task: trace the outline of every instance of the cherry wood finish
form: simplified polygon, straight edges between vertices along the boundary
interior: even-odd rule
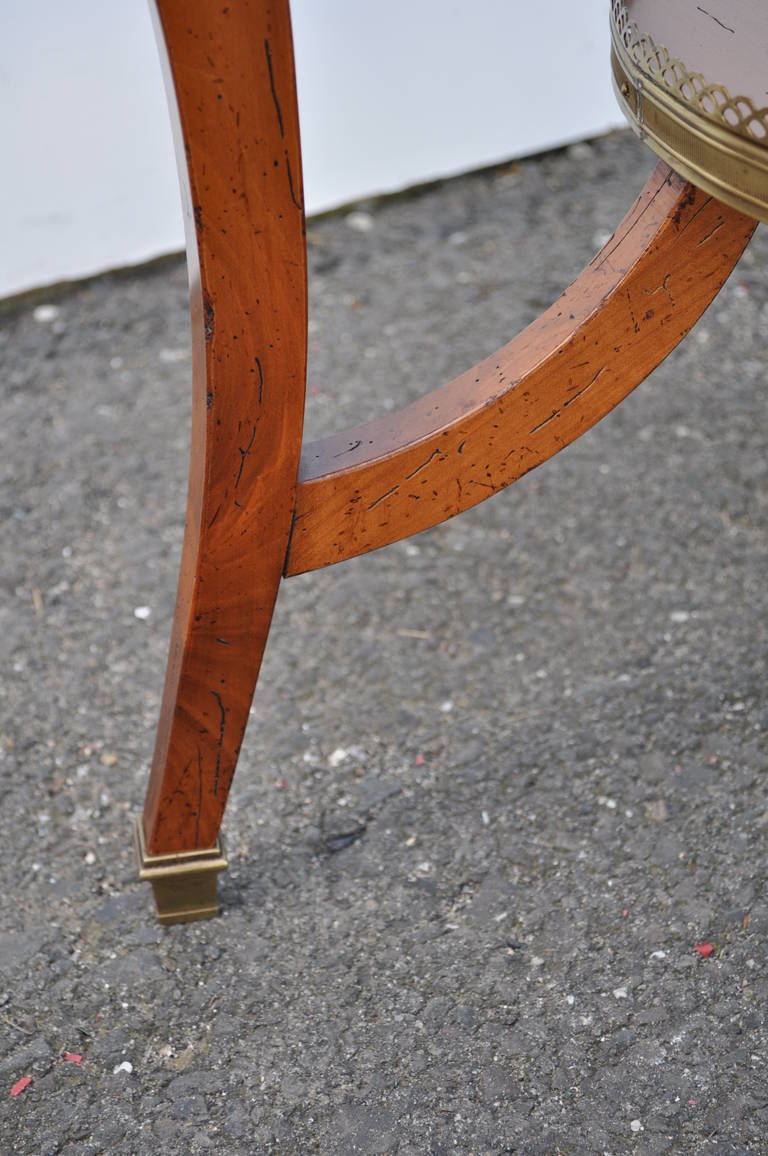
[[[192,448],[185,541],[161,717],[143,822],[149,854],[185,851],[215,844],[246,723],[283,568],[291,522],[302,429],[306,367],[306,254],[299,136],[288,0],[239,0],[228,5],[201,0],[157,0],[158,42],[167,46],[166,81],[175,125],[186,219],[191,293],[193,361]]]
[[[148,855],[176,854],[214,846],[236,764],[281,577],[336,562],[429,527],[477,503],[541,463],[594,424],[646,376],[681,339],[724,283],[756,224],[700,192],[660,165],[610,242],[556,304],[509,344],[468,372],[398,413],[305,447],[299,467],[306,361],[306,265],[299,140],[288,0],[240,0],[233,4],[156,0],[159,41],[167,46],[167,83],[175,124],[188,231],[193,341],[193,423],[187,525],[164,697],[143,823]]]
[[[374,549],[429,527],[480,502],[552,456],[602,418],[658,365],[685,335],[720,289],[754,230],[755,222],[684,182],[664,164],[659,164],[634,206],[604,248],[558,301],[513,341],[458,378],[393,415],[307,445],[302,452],[293,534],[286,564],[286,575],[298,574]]]

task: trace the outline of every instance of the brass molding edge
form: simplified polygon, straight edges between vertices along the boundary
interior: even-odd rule
[[[634,129],[660,157],[684,177],[711,194],[747,215],[768,221],[768,143],[758,143],[758,138],[738,129],[720,116],[712,116],[683,99],[665,84],[639,66],[632,51],[627,46],[628,31],[617,23],[617,10],[626,11],[622,0],[613,0],[611,25],[612,39],[611,59],[614,87],[620,107]],[[654,51],[670,62],[665,50],[654,47]],[[768,109],[761,113],[768,125]]]
[[[229,866],[219,843],[213,848],[174,854],[150,855],[147,850],[142,820],[138,816],[133,822],[133,833],[140,879],[152,883],[158,921],[163,924],[186,922],[211,918],[219,913],[217,886],[218,873]]]
[[[689,105],[692,111],[721,125],[729,131],[744,135],[764,145],[768,145],[768,106],[759,109],[750,98],[743,95],[733,96],[724,85],[708,81],[700,72],[690,70],[680,58],[674,57],[661,45],[657,45],[651,36],[641,31],[631,19],[624,0],[611,0],[611,25],[613,42],[620,55],[625,55],[650,81],[667,90],[680,101]]]

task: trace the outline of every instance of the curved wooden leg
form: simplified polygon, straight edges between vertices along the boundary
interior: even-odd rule
[[[144,816],[136,831],[142,876],[151,879],[165,921],[202,917],[216,911],[215,878],[225,863],[216,841],[261,661],[281,574],[297,574],[374,549],[439,522],[497,492],[586,431],[634,388],[682,338],[725,281],[757,224],[659,166],[612,239],[556,304],[514,340],[465,374],[398,413],[305,447],[297,488],[306,358],[306,262],[295,85],[287,0],[241,0],[235,5],[190,4],[187,0],[156,0],[161,42],[167,46],[169,102],[177,101],[177,147],[186,197],[193,327],[193,429],[187,528],[163,706]]]
[[[202,917],[216,910],[216,872],[226,864],[215,846],[268,633],[292,523],[303,416],[306,363],[306,262],[298,122],[288,0],[242,0],[230,6],[174,0],[156,0],[158,42],[166,54],[166,82],[175,125],[182,191],[185,198],[192,315],[193,387],[192,447],[185,540],[169,660],[154,759],[143,818],[136,830],[142,876],[154,882],[160,917],[168,921]]]

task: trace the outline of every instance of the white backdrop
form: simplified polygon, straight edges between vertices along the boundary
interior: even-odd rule
[[[608,0],[554,0],[533,4],[526,0],[292,0],[307,210],[314,212],[364,196],[463,171],[603,132],[620,121],[608,78]],[[134,262],[183,247],[183,234],[173,152],[156,49],[145,0],[40,0],[4,5],[0,65],[3,164],[0,193],[0,296]]]

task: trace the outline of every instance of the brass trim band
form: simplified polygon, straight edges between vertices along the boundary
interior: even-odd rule
[[[141,818],[137,818],[132,825],[140,879],[152,883],[156,905],[158,922],[166,924],[207,919],[218,914],[217,874],[229,866],[219,843],[213,848],[175,854],[150,855],[147,850]]]
[[[628,51],[615,21],[616,5],[611,23],[612,41],[611,58],[614,86],[620,106],[632,126],[657,154],[684,177],[724,202],[753,217],[768,221],[768,148],[751,137],[727,127],[726,123],[705,115],[676,97],[667,86],[639,67]]]

